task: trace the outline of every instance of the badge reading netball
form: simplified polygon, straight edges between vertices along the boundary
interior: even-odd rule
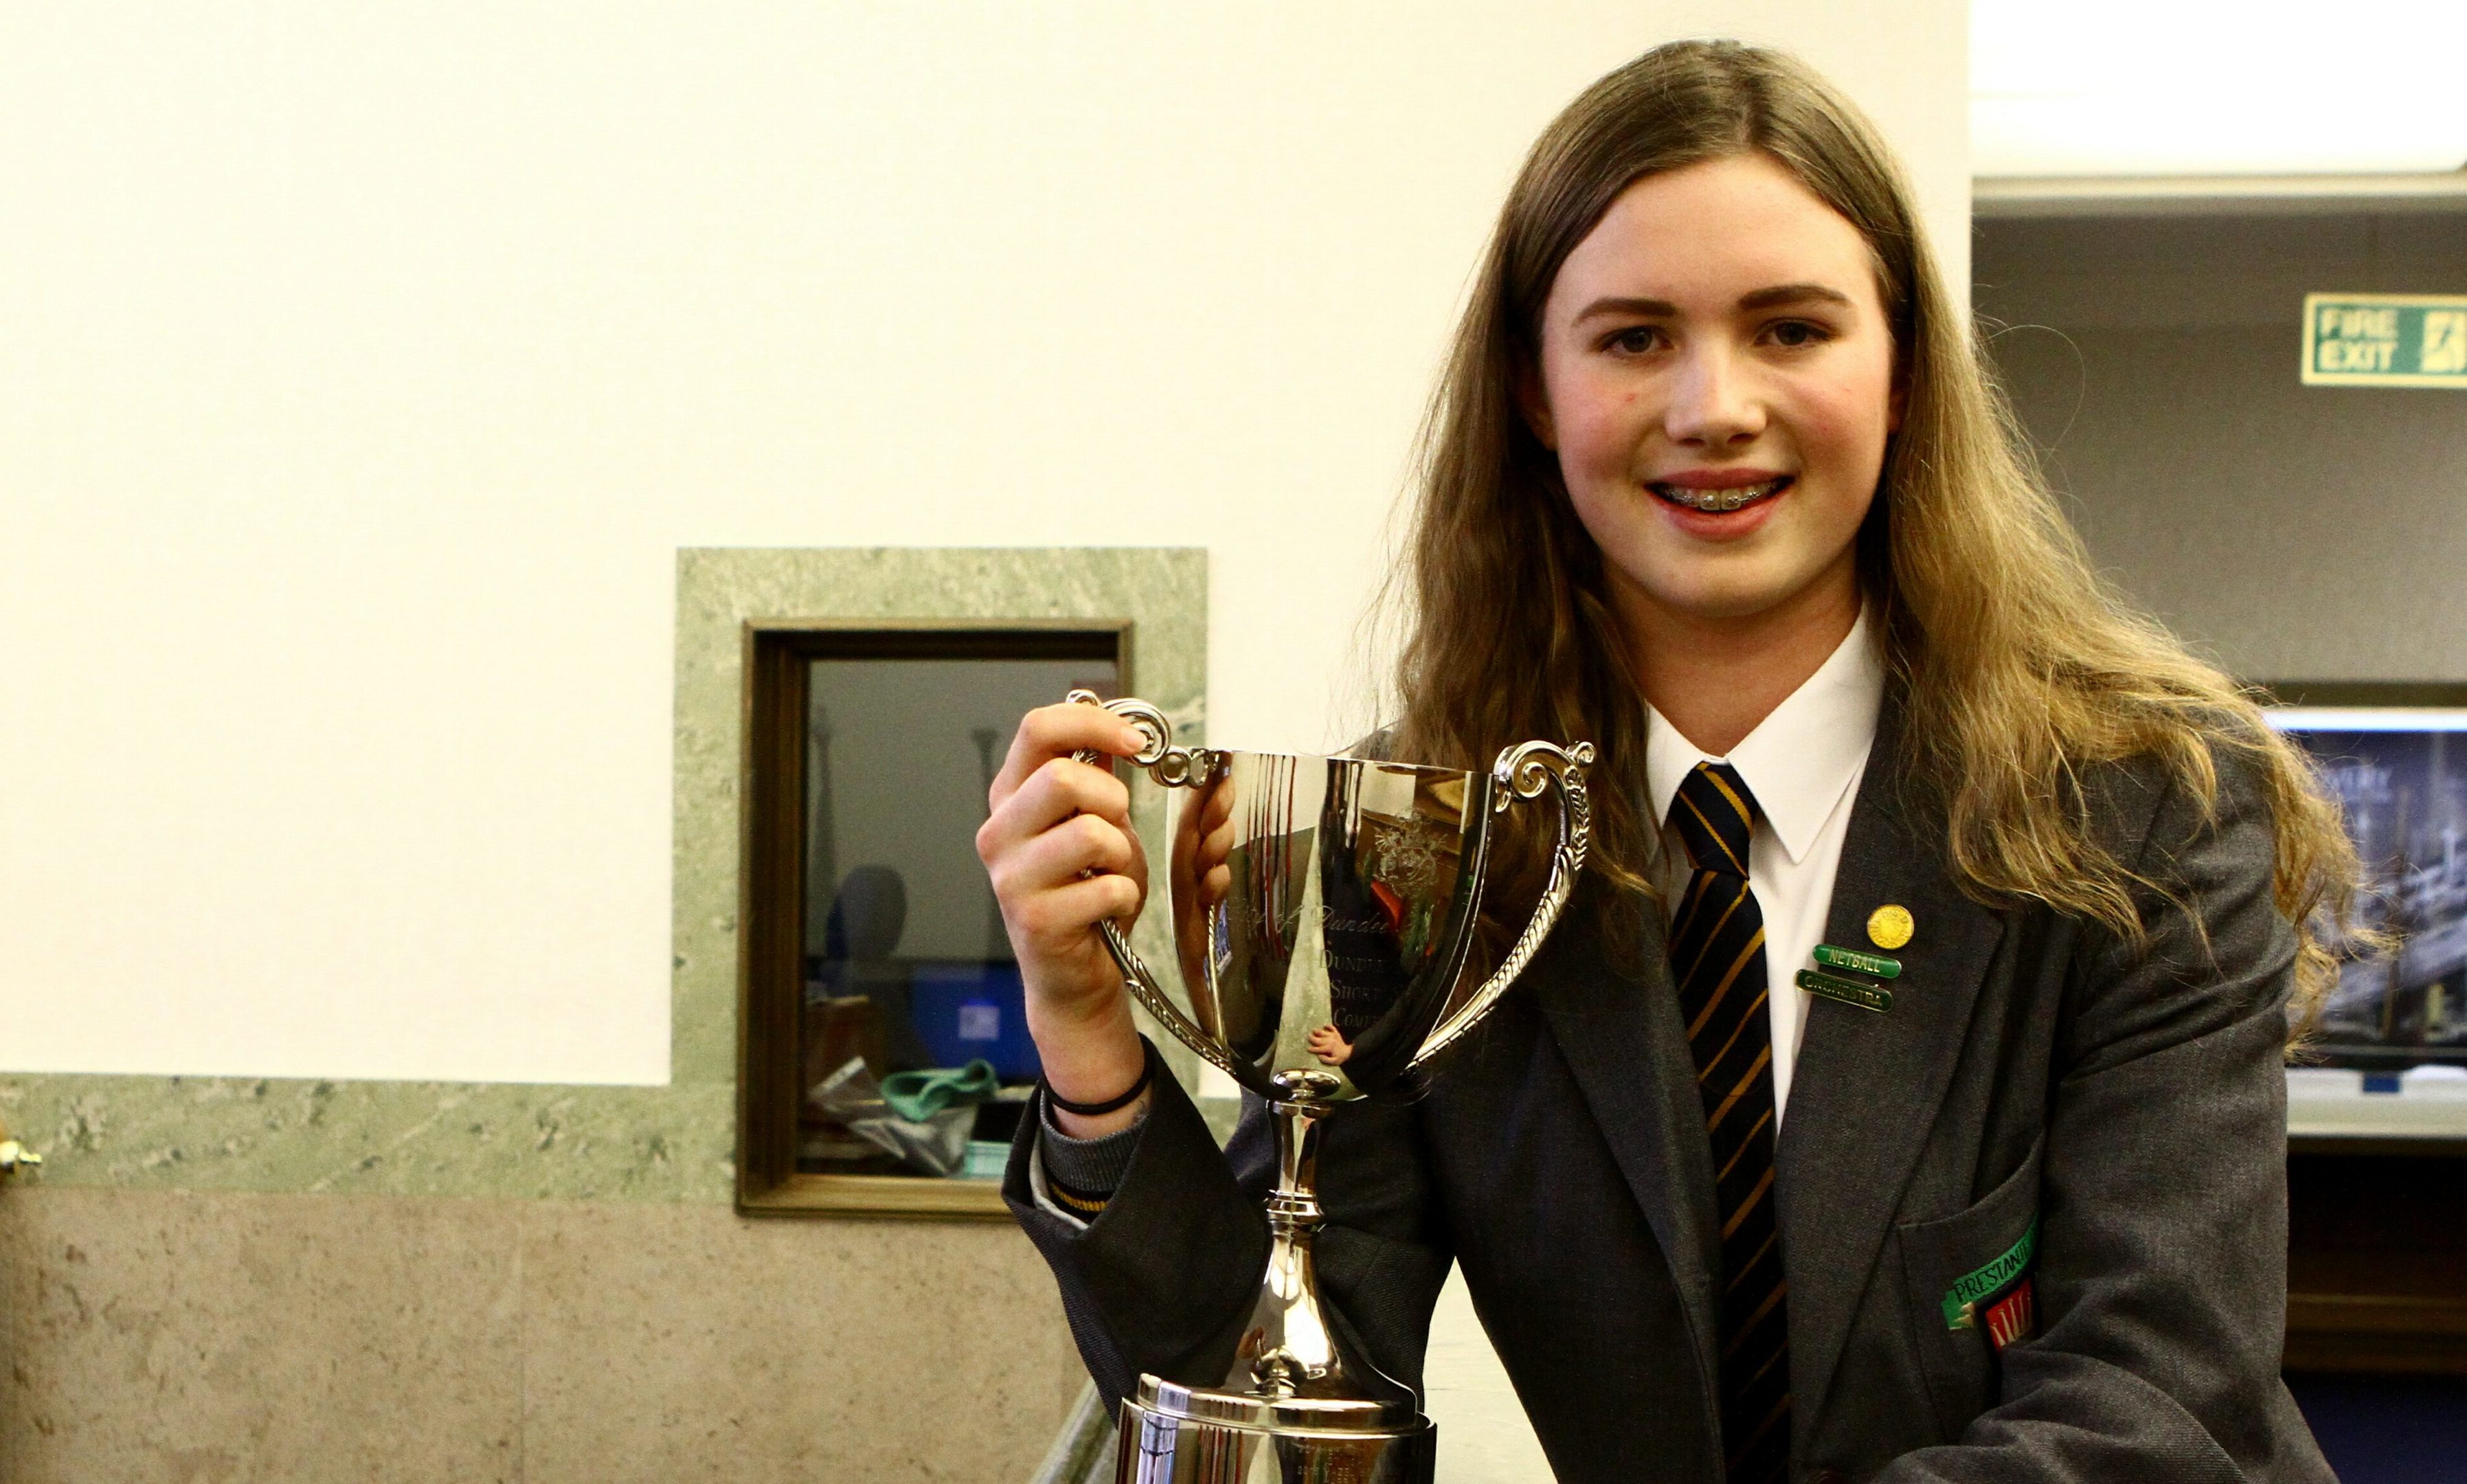
[[[1876,947],[1890,951],[1903,948],[1911,940],[1914,930],[1914,922],[1909,910],[1900,904],[1889,903],[1875,909],[1867,919],[1867,929],[1870,940]]]
[[[1902,964],[1891,957],[1862,952],[1821,943],[1812,951],[1817,964],[1825,968],[1848,970],[1888,980],[1899,978]]]

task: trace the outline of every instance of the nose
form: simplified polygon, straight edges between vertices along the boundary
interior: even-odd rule
[[[1664,417],[1665,431],[1676,443],[1718,451],[1752,443],[1765,427],[1765,410],[1729,346],[1700,342],[1687,349],[1677,371]]]

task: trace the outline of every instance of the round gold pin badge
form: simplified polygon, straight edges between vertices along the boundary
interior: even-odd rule
[[[1869,939],[1876,947],[1890,951],[1901,948],[1911,941],[1914,928],[1913,919],[1908,909],[1898,904],[1889,903],[1875,909],[1867,919],[1867,929]]]

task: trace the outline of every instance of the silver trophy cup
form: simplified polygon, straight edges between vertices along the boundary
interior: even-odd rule
[[[1148,703],[1073,691],[1072,701],[1102,705],[1137,727],[1146,743],[1133,762],[1179,795],[1165,869],[1168,920],[1190,1007],[1170,998],[1112,921],[1098,927],[1132,993],[1174,1037],[1268,1103],[1276,1117],[1279,1172],[1266,1208],[1274,1240],[1260,1292],[1230,1374],[1216,1387],[1193,1387],[1144,1375],[1122,1407],[1117,1479],[1123,1484],[1422,1484],[1433,1478],[1435,1429],[1384,1376],[1368,1385],[1361,1358],[1340,1356],[1314,1281],[1313,1241],[1324,1217],[1314,1186],[1318,1121],[1336,1104],[1355,1098],[1415,1096],[1433,1059],[1488,1014],[1543,944],[1567,904],[1589,848],[1588,743],[1524,742],[1503,750],[1489,773],[1367,760],[1175,747],[1168,720]],[[1539,906],[1492,974],[1460,988],[1479,914],[1494,817],[1555,786],[1559,808],[1557,839]]]

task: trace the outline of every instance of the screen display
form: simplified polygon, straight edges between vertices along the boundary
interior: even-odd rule
[[[2271,724],[2308,750],[2338,800],[2365,868],[2366,891],[2357,917],[2388,932],[2401,946],[2396,953],[2370,957],[2343,949],[2342,976],[2320,1027],[2316,1050],[2330,1062],[2388,1067],[2436,1062],[2467,1062],[2467,708],[2350,707],[2281,707],[2267,712]]]

